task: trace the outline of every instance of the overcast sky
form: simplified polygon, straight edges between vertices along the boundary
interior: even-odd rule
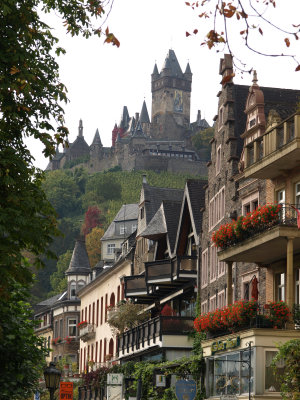
[[[121,43],[119,48],[103,43],[103,38],[92,38],[88,39],[74,38],[67,35],[58,16],[52,15],[47,22],[55,28],[54,34],[60,39],[60,45],[66,49],[67,54],[58,58],[61,80],[67,87],[70,102],[65,108],[66,124],[70,131],[70,143],[77,137],[79,118],[83,119],[84,137],[89,145],[98,127],[103,146],[111,146],[111,132],[115,123],[119,121],[123,106],[127,105],[130,116],[141,110],[143,100],[145,99],[151,117],[151,75],[156,60],[160,71],[169,48],[173,48],[183,71],[189,60],[193,76],[191,103],[191,121],[195,121],[198,108],[210,124],[217,111],[217,94],[220,89],[219,60],[223,54],[200,46],[204,35],[208,30],[208,22],[197,17],[196,13],[186,6],[184,0],[116,0],[108,22],[109,29],[117,36]],[[237,40],[234,44],[238,56],[247,61],[250,67],[256,68],[260,86],[267,86],[300,89],[300,72],[294,72],[296,65],[288,58],[279,59],[258,57],[245,51]],[[282,7],[271,11],[272,22],[300,24],[300,0],[284,0]],[[265,45],[264,51],[286,51],[283,41],[284,36],[278,37],[270,33],[264,27],[264,34],[255,36],[256,43]],[[41,148],[36,141],[30,140],[29,146],[38,167],[44,169],[48,162],[41,154]],[[237,74],[234,81],[241,84],[251,84],[251,76]],[[300,54],[300,40],[291,40],[291,54]],[[186,31],[193,31],[194,27],[199,30],[199,34],[186,37]],[[238,40],[240,29],[237,25],[233,33]]]

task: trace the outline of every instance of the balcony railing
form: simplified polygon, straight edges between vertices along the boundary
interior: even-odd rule
[[[154,284],[166,282],[171,282],[175,280],[179,280],[181,277],[185,280],[191,278],[195,278],[197,274],[197,256],[183,256],[181,257],[177,257],[170,260],[162,260],[151,262],[145,263],[146,273],[146,280],[147,284]]]
[[[298,161],[300,149],[300,115],[296,114],[291,118],[279,124],[272,129],[249,144],[245,148],[245,177],[267,178],[271,179],[275,177],[279,169],[290,169],[298,165]]]
[[[135,275],[137,276],[133,276],[125,277],[125,293],[126,297],[134,295],[145,294],[147,294],[147,288],[144,275]]]
[[[154,346],[157,342],[162,340],[163,335],[185,335],[189,332],[193,331],[193,325],[194,317],[163,316],[159,316],[141,324],[140,325],[125,332],[119,335],[118,340],[118,348],[121,352],[132,350],[132,351],[141,349],[145,347],[149,347],[153,342]]]
[[[300,205],[285,204],[281,204],[279,212],[266,216],[265,217],[263,211],[259,212],[260,209],[263,210],[263,205],[259,210],[259,208],[246,216],[244,218],[241,222],[237,221],[227,225],[231,229],[226,229],[222,231],[223,226],[213,234],[213,240],[218,247],[222,250],[238,244],[251,237],[257,234],[264,232],[273,228],[276,226],[281,225],[292,227],[297,227],[297,220],[298,212],[300,213]],[[217,237],[220,231],[220,242],[214,239],[214,236]],[[268,205],[265,207],[272,207],[272,205]]]
[[[95,325],[93,324],[86,324],[80,328],[79,335],[80,339],[86,342],[94,338],[95,336]]]

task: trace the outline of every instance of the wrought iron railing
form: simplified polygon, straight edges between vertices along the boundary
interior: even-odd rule
[[[193,325],[194,317],[165,316],[159,316],[149,320],[123,333],[118,336],[118,347],[119,353],[132,350],[133,351],[144,347],[148,347],[151,343],[155,343],[161,339],[164,334],[173,335],[185,335],[189,332],[193,331]]]

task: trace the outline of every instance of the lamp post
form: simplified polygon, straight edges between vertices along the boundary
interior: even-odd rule
[[[44,370],[44,376],[46,387],[49,391],[50,395],[50,400],[54,400],[54,393],[55,391],[59,386],[60,379],[61,375],[61,371],[56,368],[55,365],[57,365],[53,362],[50,362],[48,367]]]

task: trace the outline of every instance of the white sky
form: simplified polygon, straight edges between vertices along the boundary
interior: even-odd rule
[[[53,16],[47,21],[49,25],[57,27],[54,33],[60,40],[60,45],[67,50],[67,55],[58,57],[61,81],[67,86],[70,102],[65,108],[65,120],[70,132],[69,141],[74,141],[77,135],[79,118],[83,119],[84,136],[88,144],[91,143],[97,127],[104,146],[111,146],[111,132],[115,123],[119,121],[123,106],[127,105],[130,115],[141,111],[142,103],[145,98],[151,119],[151,74],[156,60],[160,71],[169,48],[174,50],[184,72],[188,60],[193,74],[191,105],[191,121],[195,121],[198,108],[210,124],[217,111],[217,94],[220,89],[219,60],[222,54],[199,46],[209,28],[208,22],[197,17],[197,13],[186,6],[184,0],[115,0],[114,6],[108,21],[109,30],[113,31],[122,44],[119,48],[108,44],[103,44],[104,38],[73,38],[65,33],[65,29],[58,17]],[[259,85],[296,89],[300,89],[300,72],[294,72],[296,65],[291,59],[258,57],[245,51],[239,42],[235,42],[236,54],[257,70]],[[300,24],[300,0],[284,0],[283,5],[272,11],[271,17],[273,22]],[[265,51],[272,50],[271,45],[278,53],[287,50],[283,42],[284,37],[268,36],[268,31],[264,28],[264,36],[256,35],[256,43],[265,45]],[[43,156],[38,141],[30,140],[28,145],[36,160],[36,166],[44,169],[48,162]],[[249,74],[235,76],[234,83],[251,84],[251,78]],[[291,54],[300,54],[300,40],[291,40]],[[197,35],[186,38],[185,31],[192,32],[195,27],[200,31]],[[234,34],[239,39],[240,26]]]

